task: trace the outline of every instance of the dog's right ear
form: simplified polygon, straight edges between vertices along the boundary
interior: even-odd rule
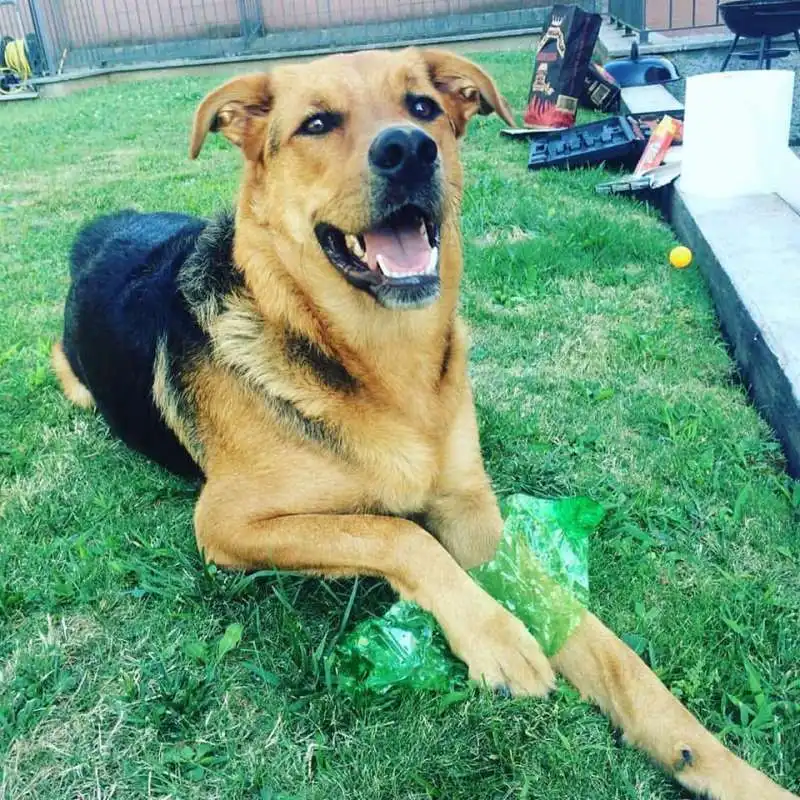
[[[240,148],[248,159],[257,161],[263,149],[267,116],[272,106],[272,96],[270,76],[264,72],[232,79],[207,95],[200,104],[195,113],[189,151],[190,158],[195,159],[198,155],[208,132],[219,132]]]

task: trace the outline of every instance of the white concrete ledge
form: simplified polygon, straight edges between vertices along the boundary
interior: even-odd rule
[[[705,275],[718,312],[723,332],[731,346],[742,375],[756,405],[775,431],[785,450],[791,475],[800,479],[800,215],[776,193],[727,199],[710,199],[682,192],[679,180],[672,199],[671,222],[679,236],[694,252],[697,265]]]

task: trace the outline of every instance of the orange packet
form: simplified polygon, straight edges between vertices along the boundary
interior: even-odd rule
[[[643,153],[633,172],[635,176],[640,177],[650,170],[660,165],[672,143],[673,138],[680,132],[680,122],[666,114],[660,121],[649,138]]]

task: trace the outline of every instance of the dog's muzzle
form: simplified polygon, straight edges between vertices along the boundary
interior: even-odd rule
[[[439,251],[442,210],[438,149],[435,141],[419,128],[412,126],[396,126],[382,130],[371,144],[368,155],[371,174],[372,224],[363,231],[346,232],[328,223],[317,224],[315,232],[321,247],[330,261],[351,285],[369,293],[386,308],[421,308],[437,300],[440,291],[439,268]]]

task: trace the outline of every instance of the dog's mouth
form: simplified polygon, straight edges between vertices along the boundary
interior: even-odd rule
[[[432,303],[439,295],[439,248],[440,226],[430,215],[414,205],[406,205],[383,219],[377,224],[359,233],[347,233],[327,223],[317,224],[315,232],[321,247],[329,260],[352,285],[373,295],[378,302],[389,308],[417,308]]]

